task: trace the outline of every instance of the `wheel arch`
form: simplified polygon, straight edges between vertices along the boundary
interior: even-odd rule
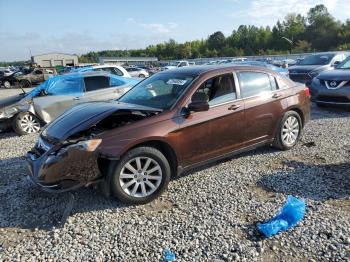
[[[297,115],[299,115],[302,122],[301,125],[302,123],[302,127],[304,127],[305,121],[305,117],[303,112],[300,108],[296,107],[292,107],[287,110],[289,111],[293,111],[297,113],[299,114]]]
[[[168,161],[171,168],[172,175],[173,175],[177,174],[178,160],[177,154],[176,153],[172,146],[168,143],[164,141],[160,140],[150,140],[148,141],[142,142],[132,146],[132,147],[127,150],[128,151],[135,148],[144,146],[151,147],[158,149],[166,158]]]

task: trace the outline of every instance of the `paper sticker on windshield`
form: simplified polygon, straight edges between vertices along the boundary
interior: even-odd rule
[[[177,85],[184,85],[187,81],[188,80],[178,79],[169,79],[166,83],[170,85],[170,84]]]

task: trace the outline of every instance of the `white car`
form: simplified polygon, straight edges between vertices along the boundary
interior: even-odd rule
[[[4,73],[4,76],[9,76],[15,72],[13,71],[12,71],[9,69],[2,69],[4,70],[0,70]]]
[[[162,72],[164,70],[174,69],[179,67],[183,67],[190,66],[190,65],[188,61],[182,60],[183,61],[179,61],[171,62],[169,65],[162,68]]]
[[[144,78],[149,77],[149,73],[144,69],[136,67],[128,67],[124,69],[133,77]]]
[[[95,71],[105,71],[114,75],[125,77],[129,77],[128,78],[132,77],[122,66],[112,65],[100,65],[96,66],[92,66],[94,72]]]

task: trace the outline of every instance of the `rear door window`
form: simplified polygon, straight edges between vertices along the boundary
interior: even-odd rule
[[[252,97],[253,96],[257,96],[261,94],[275,90],[276,90],[277,86],[276,83],[272,86],[269,75],[265,73],[259,72],[240,72],[239,74],[238,72],[238,77],[240,85],[240,89],[242,98]]]
[[[109,77],[105,76],[89,76],[91,77],[86,77],[84,78],[85,90],[87,92],[93,91],[101,89],[110,87],[110,84]]]

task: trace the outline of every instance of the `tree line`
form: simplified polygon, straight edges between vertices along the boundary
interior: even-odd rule
[[[108,50],[97,52],[90,52],[79,57],[79,62],[98,62],[98,56],[104,56],[109,57],[138,56],[142,57],[151,56],[157,57],[161,60],[182,59],[208,57],[222,57],[260,55],[285,54],[289,52],[298,53],[319,51],[340,50],[350,50],[350,18],[344,22],[337,21],[330,13],[324,5],[317,5],[308,11],[307,16],[303,16],[295,13],[288,14],[283,21],[278,21],[271,29],[269,26],[263,27],[241,25],[227,37],[219,31],[212,34],[206,39],[190,41],[183,43],[178,43],[172,39],[164,43],[149,46],[144,49],[128,50]]]
[[[263,27],[259,27],[252,25],[241,25],[227,37],[220,31],[213,33],[206,39],[190,41],[183,43],[178,43],[172,39],[166,42],[155,45],[151,45],[143,49],[127,50],[108,50],[96,52],[90,52],[79,57],[79,62],[84,63],[97,63],[100,56],[111,57],[156,57],[160,60],[185,59],[207,57],[227,57],[259,55],[285,54],[289,52],[297,53],[336,50],[350,50],[350,18],[343,22],[339,21],[332,16],[324,5],[317,5],[308,11],[306,16],[294,13],[288,14],[283,21],[278,21],[271,29],[269,26]]]

